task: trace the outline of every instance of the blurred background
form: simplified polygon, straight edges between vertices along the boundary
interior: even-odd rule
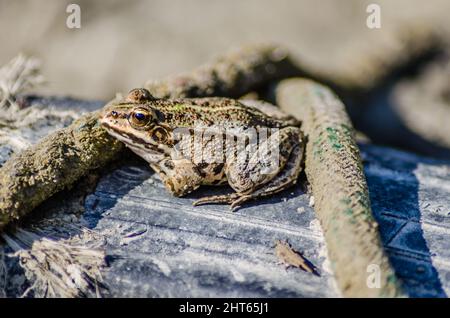
[[[235,47],[248,43],[271,42],[286,47],[300,65],[313,77],[331,86],[343,100],[355,127],[364,141],[396,147],[435,157],[450,159],[450,37],[450,0],[421,1],[417,0],[375,1],[357,0],[335,1],[292,0],[270,1],[264,0],[228,1],[208,0],[188,1],[176,0],[130,1],[108,0],[74,1],[80,8],[81,27],[70,29],[66,23],[73,11],[67,10],[72,1],[50,0],[0,1],[0,39],[2,46],[0,53],[0,64],[5,64],[20,53],[34,56],[42,61],[42,73],[47,82],[29,93],[107,101],[113,98],[117,92],[124,93],[147,82],[190,70]],[[380,7],[381,28],[368,28],[369,4],[376,4]]]
[[[175,0],[130,1],[108,0],[83,1],[39,0],[0,0],[0,39],[2,46],[0,53],[0,65],[5,63],[21,52],[41,58],[43,73],[48,83],[36,92],[48,94],[67,95],[91,99],[109,99],[117,92],[122,92],[141,85],[146,81],[189,70],[232,47],[251,42],[271,41],[287,46],[305,64],[330,74],[337,74],[349,71],[356,56],[379,49],[378,45],[404,24],[431,25],[435,28],[449,31],[448,14],[450,10],[450,0],[421,1],[417,0],[376,1],[354,0],[339,1],[289,0],[274,1],[260,0],[232,0],[228,1],[210,0],[189,1]],[[381,5],[382,29],[369,29],[366,25],[366,8],[371,2]],[[71,2],[81,6],[81,29],[69,29],[66,25],[66,8]]]

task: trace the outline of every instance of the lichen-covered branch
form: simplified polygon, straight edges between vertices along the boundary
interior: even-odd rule
[[[230,52],[188,73],[170,77],[164,80],[155,82],[151,80],[144,85],[154,96],[162,98],[173,98],[196,97],[220,96],[237,98],[262,85],[267,83],[272,80],[284,78],[292,76],[300,76],[302,72],[292,61],[287,50],[281,47],[265,44],[260,44],[256,45],[249,45]]]
[[[302,128],[307,138],[305,171],[312,188],[312,192],[315,199],[315,210],[323,228],[329,254],[338,284],[345,296],[356,297],[390,297],[403,295],[400,285],[385,253],[379,236],[377,223],[372,215],[367,185],[357,145],[354,139],[354,131],[343,104],[328,88],[307,79],[288,79],[280,82],[276,88],[277,102],[283,110],[295,116],[303,122]],[[377,273],[380,273],[379,286],[371,285],[377,283]],[[375,275],[370,277],[371,272]]]
[[[112,138],[101,128],[97,122],[98,113],[94,112],[86,115],[76,121],[68,127],[55,132],[45,138],[39,143],[9,159],[0,169],[0,230],[11,221],[16,220],[28,213],[45,200],[57,192],[69,186],[93,169],[103,166],[111,160],[117,158],[124,147],[121,143]]]

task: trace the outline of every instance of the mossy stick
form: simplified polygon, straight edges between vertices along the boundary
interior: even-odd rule
[[[178,98],[219,96],[237,98],[273,80],[294,76],[300,76],[302,72],[298,66],[293,62],[284,48],[268,44],[257,44],[253,45],[249,45],[233,50],[198,68],[188,73],[178,75],[159,81],[149,81],[144,86],[155,96],[161,98]]]
[[[32,147],[18,154],[12,156],[0,169],[0,230],[11,221],[16,220],[27,214],[37,206],[52,195],[70,185],[93,169],[97,168],[118,157],[120,153],[124,148],[123,144],[112,138],[97,123],[98,112],[93,112],[82,117],[66,128],[54,132]]]
[[[399,282],[384,251],[378,230],[378,225],[372,214],[367,185],[359,152],[354,137],[354,131],[343,104],[330,89],[310,80],[298,78],[281,81],[275,88],[277,102],[283,110],[302,121],[302,128],[307,138],[305,171],[312,188],[315,205],[315,210],[323,228],[329,254],[337,282],[344,296],[355,297],[393,297],[403,295]]]

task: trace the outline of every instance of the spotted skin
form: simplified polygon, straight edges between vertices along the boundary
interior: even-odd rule
[[[109,134],[123,142],[129,148],[148,162],[153,170],[159,175],[167,190],[176,196],[183,196],[193,191],[202,185],[216,185],[229,184],[235,192],[228,195],[207,197],[197,200],[194,205],[213,203],[229,203],[234,211],[246,201],[273,194],[294,185],[302,168],[304,144],[299,122],[293,118],[282,113],[274,106],[224,98],[207,98],[168,100],[154,98],[146,89],[134,89],[123,100],[113,101],[104,108],[100,122]],[[254,140],[259,140],[255,148]]]

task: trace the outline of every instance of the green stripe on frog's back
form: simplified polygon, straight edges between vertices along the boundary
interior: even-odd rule
[[[151,101],[148,105],[158,111],[162,118],[161,119],[167,124],[179,127],[195,125],[195,123],[207,126],[240,127],[251,127],[260,126],[274,128],[280,128],[292,125],[296,121],[285,120],[281,120],[270,117],[256,109],[244,105],[235,100],[223,98],[200,98],[198,99],[160,100]]]

